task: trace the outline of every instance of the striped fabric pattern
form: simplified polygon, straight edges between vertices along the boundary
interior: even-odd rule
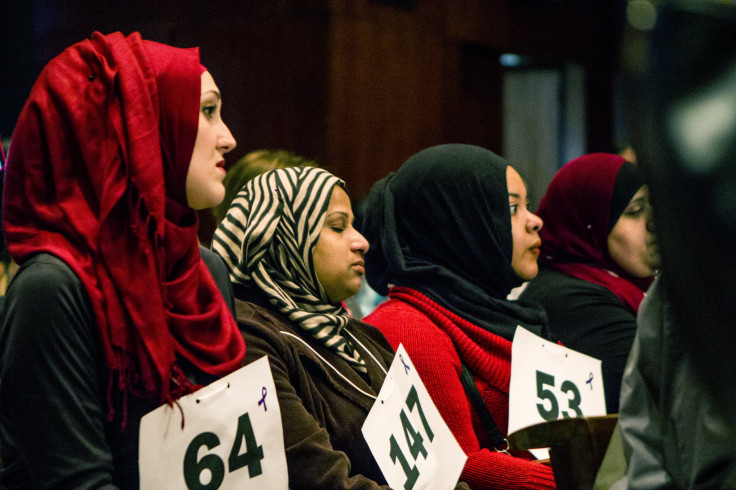
[[[311,335],[351,364],[357,371],[367,372],[364,361],[342,332],[350,318],[348,312],[340,305],[331,304],[316,275],[312,253],[320,234],[334,185],[344,186],[344,182],[323,169],[311,167],[294,167],[272,170],[251,180],[242,188],[233,201],[226,215],[213,236],[212,249],[223,258],[229,269],[230,278],[233,283],[248,285],[254,284],[266,294],[271,304]]]

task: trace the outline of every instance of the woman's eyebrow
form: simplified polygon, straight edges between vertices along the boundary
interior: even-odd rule
[[[214,90],[210,90],[201,94],[203,96],[207,95],[211,93],[215,95],[218,100],[220,100],[222,99],[221,94],[219,91],[212,89]]]

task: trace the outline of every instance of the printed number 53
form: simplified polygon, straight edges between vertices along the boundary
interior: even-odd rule
[[[537,397],[544,402],[537,403],[537,408],[540,415],[545,421],[557,420],[559,416],[559,405],[556,397],[553,391],[544,386],[555,387],[555,381],[554,376],[537,370],[536,375]],[[571,412],[574,412],[575,417],[582,417],[583,414],[580,408],[581,398],[580,392],[575,383],[569,380],[565,380],[560,386],[560,391],[564,392],[568,394],[568,406],[569,410],[563,410],[561,415],[565,418],[572,418]],[[550,407],[546,408],[544,400],[549,401]]]

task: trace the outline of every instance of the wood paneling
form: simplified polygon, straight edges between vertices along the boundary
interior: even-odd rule
[[[446,142],[478,143],[502,154],[501,70],[497,62],[500,52],[511,51],[540,58],[581,63],[587,71],[589,147],[602,147],[612,139],[613,83],[617,52],[617,23],[614,2],[527,0],[418,0],[412,8],[398,8],[368,0],[212,0],[205,2],[190,0],[107,2],[80,0],[65,2],[62,9],[54,0],[40,0],[18,12],[20,25],[32,25],[32,41],[24,43],[3,74],[18,72],[17,81],[4,75],[4,83],[12,85],[13,107],[3,112],[3,127],[13,127],[6,120],[15,118],[34,78],[46,62],[66,46],[89,36],[92,31],[140,31],[147,38],[180,46],[200,46],[203,62],[210,68],[224,96],[223,116],[240,144],[228,158],[229,162],[258,147],[281,147],[313,158],[346,180],[353,197],[365,197],[374,181],[399,167],[404,160],[423,147]]]
[[[328,118],[329,159],[336,174],[345,179],[352,194],[357,197],[366,195],[374,181],[395,169],[406,159],[421,148],[443,142],[443,122],[446,116],[445,111],[444,81],[448,70],[446,51],[441,39],[425,28],[418,14],[366,2],[365,8],[350,11],[338,10],[333,19],[331,30],[331,85]]]

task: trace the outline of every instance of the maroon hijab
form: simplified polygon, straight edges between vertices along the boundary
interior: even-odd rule
[[[179,355],[209,374],[222,375],[241,367],[245,352],[243,339],[198,250],[196,213],[187,207],[185,187],[186,176],[198,129],[201,70],[198,49],[181,49],[142,40],[138,32],[130,35],[94,33],[91,38],[69,47],[44,68],[21,113],[13,136],[7,165],[3,216],[8,248],[18,264],[40,252],[52,253],[67,263],[83,283],[89,295],[111,377],[111,386],[141,396],[170,400],[192,388],[175,362]]]
[[[581,279],[598,284],[610,290],[635,313],[652,279],[633,278],[614,262],[608,253],[607,244],[608,235],[626,206],[618,206],[611,210],[617,178],[625,164],[627,173],[641,175],[635,166],[620,156],[602,153],[583,155],[567,163],[555,175],[542,199],[536,214],[544,220],[544,226],[540,232],[542,242],[540,262],[549,267]],[[628,203],[643,182],[642,178],[636,185],[629,184],[617,197]]]

